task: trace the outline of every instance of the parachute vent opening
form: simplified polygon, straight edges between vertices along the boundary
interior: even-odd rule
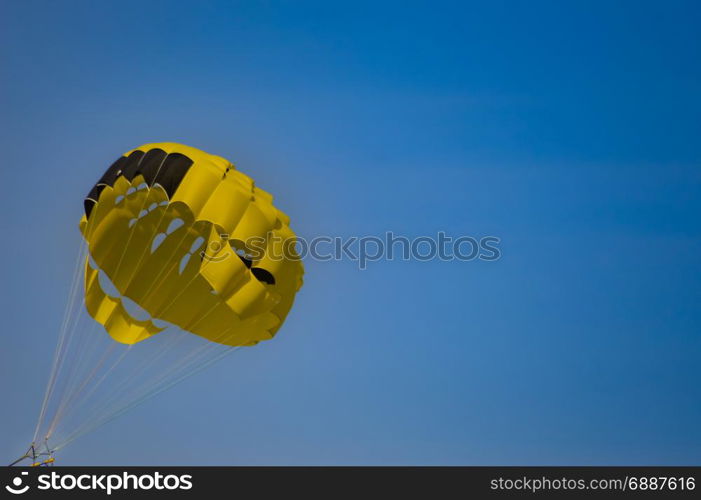
[[[131,317],[140,321],[144,321],[151,320],[150,314],[144,309],[131,299],[125,296],[121,297],[122,304],[127,312]]]
[[[166,233],[158,233],[154,238],[151,247],[151,253],[154,253],[156,250],[166,238],[167,237]]]
[[[252,260],[249,259],[238,253],[237,254],[237,255],[241,260],[247,268],[251,269],[252,264]]]
[[[268,271],[262,268],[252,268],[251,271],[254,276],[260,281],[271,285],[275,285],[275,279],[273,275]]]
[[[166,234],[170,235],[174,232],[179,228],[184,225],[184,220],[179,218],[176,218],[171,221],[166,231]]]
[[[114,283],[110,278],[105,271],[101,270],[95,263],[90,254],[88,252],[88,262],[90,267],[97,271],[97,278],[99,286],[104,294],[120,303],[126,312],[132,319],[142,322],[151,321],[155,326],[155,322],[159,318],[152,317],[151,314],[134,300],[122,294]],[[169,327],[169,323],[161,321]],[[161,329],[164,327],[156,326]]]
[[[110,279],[104,271],[98,269],[98,278],[99,284],[101,288],[105,294],[112,298],[120,298],[121,294],[117,288]]]
[[[248,251],[245,245],[242,241],[235,239],[230,239],[229,243],[233,250],[258,281],[271,285],[275,285],[275,278],[269,271],[262,268],[253,267],[254,260],[259,260],[261,256],[257,256]]]
[[[244,242],[240,240],[236,239],[229,239],[229,244],[236,254],[242,261],[246,267],[250,269],[254,260],[257,258],[249,252]]]
[[[198,236],[193,242],[190,248],[190,253],[194,253],[196,251],[202,246],[205,241],[204,237]]]
[[[172,326],[169,322],[156,318],[152,318],[151,320],[154,325],[158,328],[163,329],[168,328]]]
[[[188,253],[183,256],[180,262],[179,267],[179,274],[182,274],[187,265],[190,259],[191,256],[192,255]]]

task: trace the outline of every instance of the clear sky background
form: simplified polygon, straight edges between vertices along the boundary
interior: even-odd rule
[[[243,350],[66,448],[59,458],[62,464],[699,464],[701,460],[701,41],[701,9],[696,2],[129,2],[0,2],[1,235],[0,451],[8,462],[23,452],[32,434],[43,394],[79,239],[77,227],[84,195],[109,164],[123,152],[146,142],[177,141],[229,158],[274,196],[301,236],[381,234],[388,230],[410,236],[447,234],[499,235],[503,257],[497,262],[377,262],[360,272],[354,262],[307,262],[305,284],[283,329],[274,340]]]

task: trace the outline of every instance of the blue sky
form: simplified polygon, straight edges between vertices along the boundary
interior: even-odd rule
[[[273,341],[239,352],[65,449],[58,459],[67,464],[698,464],[701,456],[701,217],[701,71],[700,8],[696,2],[98,2],[26,2],[3,2],[0,11],[2,195],[0,199],[3,341],[0,357],[0,385],[6,409],[0,415],[0,445],[8,461],[22,452],[34,429],[79,239],[77,228],[83,197],[111,160],[144,142],[177,141],[226,157],[273,194],[301,236],[381,234],[388,230],[411,236],[437,233],[500,236],[502,256],[497,262],[375,262],[361,272],[353,262],[307,262],[305,284],[283,329]]]

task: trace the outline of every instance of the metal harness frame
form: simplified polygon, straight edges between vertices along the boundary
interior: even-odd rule
[[[44,451],[36,446],[33,441],[25,454],[13,462],[8,465],[10,466],[14,466],[27,459],[30,459],[32,463],[28,465],[32,467],[45,466],[51,466],[55,463],[54,452],[49,446],[46,440],[43,443]]]

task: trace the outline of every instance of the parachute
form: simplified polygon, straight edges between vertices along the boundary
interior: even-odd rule
[[[281,327],[303,282],[304,269],[295,248],[289,217],[275,207],[270,194],[254,185],[253,180],[239,171],[226,159],[177,143],[153,143],[129,151],[112,164],[87,195],[79,227],[83,240],[76,264],[69,302],[59,335],[52,368],[33,439],[31,455],[38,449],[52,457],[54,452],[148,398],[237,349],[271,339]]]

